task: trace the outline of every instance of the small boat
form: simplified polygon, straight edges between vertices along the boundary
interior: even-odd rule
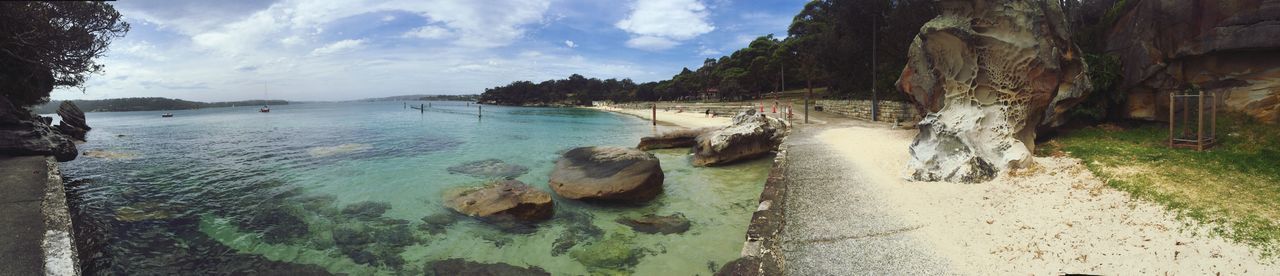
[[[165,113],[161,115],[161,116],[166,118],[175,116],[171,113]]]
[[[266,113],[270,112],[270,108],[267,106],[263,106],[265,107],[260,108],[259,112]]]
[[[264,85],[264,95],[263,100],[264,106],[258,110],[261,113],[269,113],[270,109],[267,103],[268,103],[267,99],[267,88],[265,84]]]

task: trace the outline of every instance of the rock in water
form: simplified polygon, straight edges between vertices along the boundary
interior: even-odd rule
[[[596,201],[637,203],[651,200],[662,192],[664,177],[659,161],[654,155],[634,148],[610,147],[581,147],[566,151],[557,162],[551,174],[549,184],[556,193],[564,198]]]
[[[75,104],[70,101],[62,101],[56,113],[62,118],[57,127],[58,131],[80,141],[85,141],[86,135],[91,128],[87,125],[84,113]]]
[[[618,223],[631,227],[634,231],[643,233],[654,234],[676,234],[683,233],[689,230],[690,226],[690,222],[680,213],[676,213],[668,216],[660,216],[652,214],[648,214],[637,218],[631,218],[625,217],[617,219]]]
[[[753,158],[776,150],[786,136],[789,126],[786,121],[761,114],[757,114],[754,109],[749,109],[734,116],[730,126],[698,136],[692,150],[694,154],[692,163],[696,166],[716,166]]]
[[[506,180],[496,182],[480,187],[453,191],[446,194],[444,200],[447,207],[459,213],[478,218],[502,220],[513,220],[523,222],[534,222],[549,219],[554,214],[553,201],[548,193],[533,188],[517,180]]]
[[[497,263],[491,264],[468,261],[461,259],[448,259],[444,260],[432,261],[425,264],[424,269],[426,275],[436,275],[440,276],[453,275],[496,276],[529,276],[552,275],[539,267],[533,266],[526,268],[519,267],[503,263]]]
[[[349,205],[343,208],[341,212],[344,215],[354,219],[363,220],[372,220],[382,216],[387,210],[391,209],[391,204],[384,202],[363,201]]]
[[[1186,86],[1197,85],[1205,91],[1224,97],[1222,109],[1244,112],[1263,122],[1280,123],[1280,38],[1280,0],[1159,1],[1155,0],[1129,1],[1131,8],[1122,13],[1106,37],[1106,51],[1120,59],[1123,78],[1118,90],[1126,91],[1127,98],[1124,115],[1130,118],[1164,121],[1168,119],[1169,93],[1182,91]]]
[[[983,182],[992,179],[999,171],[1027,166],[1031,161],[1037,127],[1058,125],[1065,111],[1083,99],[1091,89],[1079,50],[1071,42],[1064,14],[1056,3],[1026,0],[943,0],[939,2],[941,14],[923,26],[908,50],[908,62],[896,84],[926,116],[918,125],[920,131],[910,148],[912,157],[908,165],[908,178],[923,181]]]
[[[696,143],[696,137],[715,130],[715,128],[709,128],[685,129],[680,129],[666,132],[656,136],[646,137],[642,137],[636,148],[642,150],[663,149],[672,148],[693,147]]]
[[[487,159],[485,160],[474,161],[446,168],[451,173],[463,174],[483,178],[492,178],[513,179],[528,172],[528,168],[526,167],[507,163],[497,159]]]

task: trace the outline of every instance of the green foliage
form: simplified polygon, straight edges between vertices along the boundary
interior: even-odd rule
[[[1060,151],[1082,159],[1089,169],[1107,181],[1108,185],[1131,194],[1135,197],[1157,202],[1184,216],[1209,225],[1218,235],[1253,246],[1270,255],[1280,253],[1280,209],[1274,208],[1280,201],[1280,168],[1274,164],[1280,164],[1280,126],[1264,124],[1244,114],[1230,113],[1219,117],[1217,122],[1220,144],[1204,152],[1167,147],[1168,129],[1166,125],[1152,124],[1124,130],[1090,127],[1065,135],[1045,144],[1041,151]]]
[[[0,3],[0,94],[17,106],[31,106],[45,101],[54,87],[73,87],[82,85],[90,74],[100,72],[103,67],[94,60],[105,52],[113,38],[121,37],[129,30],[129,26],[111,5],[103,2],[58,2],[17,1]]]
[[[505,105],[588,105],[593,101],[605,100],[622,101],[637,99],[644,99],[661,96],[654,90],[653,85],[643,86],[635,84],[632,80],[628,79],[619,80],[613,79],[602,80],[594,78],[587,78],[581,75],[574,74],[565,79],[550,80],[535,84],[529,81],[517,81],[507,85],[487,89],[479,98],[480,102]]]
[[[1119,58],[1113,55],[1105,54],[1085,54],[1083,58],[1089,67],[1088,76],[1093,89],[1087,98],[1068,112],[1068,116],[1077,119],[1097,121],[1105,119],[1109,111],[1119,107],[1127,99],[1127,93],[1116,88],[1123,78],[1121,63]]]

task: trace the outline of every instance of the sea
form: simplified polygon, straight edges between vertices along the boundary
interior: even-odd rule
[[[260,113],[257,106],[168,111],[87,113],[88,141],[78,146],[83,156],[60,165],[68,191],[79,255],[84,274],[283,274],[422,275],[444,260],[541,269],[554,275],[708,275],[739,256],[747,227],[773,160],[769,157],[720,167],[692,167],[688,149],[653,150],[665,174],[664,193],[645,204],[619,205],[580,202],[555,196],[546,184],[555,162],[568,149],[585,146],[635,146],[640,138],[669,129],[639,118],[584,108],[503,107],[460,102],[341,102],[272,106],[270,113]],[[483,159],[518,168],[513,178],[554,195],[555,217],[545,222],[517,227],[462,216],[442,206],[447,191],[477,187],[496,180],[491,176],[475,176],[448,170]],[[689,231],[681,233],[643,233],[618,222],[621,218],[678,215],[690,221]]]

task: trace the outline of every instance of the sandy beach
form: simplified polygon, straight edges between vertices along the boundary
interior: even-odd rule
[[[660,124],[664,124],[687,128],[716,127],[729,125],[731,122],[731,116],[727,116],[707,117],[705,114],[696,112],[679,112],[675,111],[657,110],[657,120]],[[648,120],[653,117],[652,110],[636,109],[627,109],[611,107],[596,106],[589,108],[600,110],[613,112],[635,116]]]
[[[962,273],[983,275],[1080,273],[1128,275],[1244,275],[1275,275],[1280,272],[1280,266],[1269,261],[1260,261],[1260,257],[1247,246],[1209,235],[1204,227],[1178,218],[1162,207],[1148,202],[1131,199],[1128,194],[1108,187],[1074,158],[1036,158],[1037,167],[1014,175],[1005,174],[988,183],[968,184],[937,182],[908,182],[901,174],[909,157],[907,149],[917,131],[911,130],[892,130],[879,127],[849,127],[829,130],[818,135],[818,139],[836,149],[843,158],[867,174],[873,190],[883,195],[892,211],[914,224],[923,225],[916,234],[926,240],[941,257],[951,260],[951,266]]]

